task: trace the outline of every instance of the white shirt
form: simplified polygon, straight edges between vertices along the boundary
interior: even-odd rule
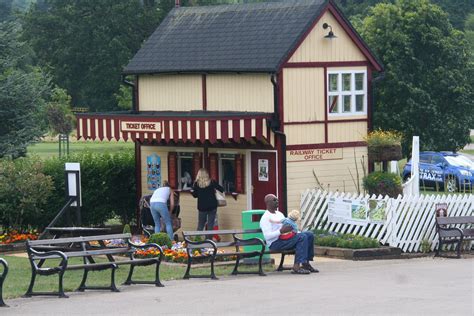
[[[156,189],[150,199],[150,203],[156,202],[167,203],[168,200],[170,196],[170,187],[161,187],[157,189]]]
[[[274,214],[267,210],[262,216],[260,222],[260,227],[262,231],[268,247],[269,246],[280,237],[280,230],[282,226],[281,221],[286,217],[280,212],[276,210]],[[270,222],[271,219],[275,223]]]

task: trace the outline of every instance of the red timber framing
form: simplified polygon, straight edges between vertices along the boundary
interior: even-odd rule
[[[242,116],[192,117],[186,115],[174,117],[168,116],[118,115],[110,114],[78,114],[77,134],[79,139],[90,140],[120,140],[144,143],[177,144],[202,144],[206,142],[212,144],[235,144],[244,143],[274,147],[275,143],[275,136],[266,123],[272,114],[249,115],[245,116],[243,112]]]

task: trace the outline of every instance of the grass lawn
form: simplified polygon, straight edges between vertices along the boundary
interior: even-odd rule
[[[474,157],[474,150],[461,150],[460,153],[465,153],[466,154],[473,155]]]
[[[31,274],[31,267],[28,259],[9,255],[1,255],[0,257],[7,260],[9,267],[9,272],[5,281],[3,289],[3,295],[6,299],[19,297],[25,294],[30,282]],[[166,285],[165,281],[178,279],[182,279],[185,272],[185,267],[180,265],[172,265],[162,264],[160,267],[160,279]],[[38,276],[35,284],[34,291],[57,291],[58,287],[58,275],[51,276]],[[70,292],[75,290],[79,285],[82,279],[82,271],[75,270],[73,271],[66,271],[64,278],[64,286],[65,292]],[[110,276],[111,270],[99,271],[91,272],[87,281],[87,285],[97,285],[106,286],[110,285]],[[155,265],[143,267],[135,267],[134,279],[139,280],[154,280]],[[125,281],[130,266],[126,265],[119,267],[116,271],[116,284],[120,289],[120,285]],[[216,273],[218,277],[228,275],[232,272],[233,266],[216,266]],[[192,268],[192,274],[210,274],[210,268]],[[256,270],[257,266],[247,266],[243,265],[238,269],[242,271]],[[81,258],[71,258],[68,264],[81,264]],[[267,265],[264,267],[267,272],[274,270],[273,265]],[[48,266],[53,266],[59,261],[51,259]]]
[[[118,152],[127,149],[134,149],[134,142],[127,142],[105,141],[101,142],[89,141],[79,141],[77,142],[70,142],[69,146],[70,148],[70,153],[78,153],[84,151],[88,151],[96,153],[110,152],[111,153]],[[33,155],[37,155],[41,158],[44,159],[52,157],[58,157],[59,146],[58,142],[41,142],[28,146],[27,153],[29,156]]]

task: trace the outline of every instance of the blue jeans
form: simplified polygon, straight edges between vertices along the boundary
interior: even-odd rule
[[[151,213],[155,223],[155,225],[154,229],[155,233],[159,233],[161,229],[161,225],[160,221],[161,217],[163,218],[165,225],[167,234],[168,234],[171,240],[173,240],[173,231],[170,214],[168,210],[168,208],[166,204],[161,202],[155,202],[151,203]]]
[[[299,264],[308,262],[313,261],[314,253],[314,235],[311,231],[307,231],[300,233],[298,233],[293,237],[287,240],[283,240],[279,239],[275,241],[268,247],[272,250],[286,250],[295,249],[295,263]]]
[[[215,210],[208,211],[198,212],[198,225],[197,230],[200,231],[204,230],[204,228],[207,222],[207,230],[213,230],[215,226],[215,224],[217,209],[213,209]]]

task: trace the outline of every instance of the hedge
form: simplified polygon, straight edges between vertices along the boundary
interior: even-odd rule
[[[89,152],[71,155],[66,158],[52,158],[42,162],[38,157],[23,158],[12,161],[0,160],[0,218],[4,226],[15,228],[37,228],[41,230],[48,225],[65,204],[65,182],[64,163],[69,162],[79,162],[81,166],[82,209],[82,225],[101,225],[111,218],[119,216],[123,223],[130,223],[135,217],[136,202],[135,160],[133,150],[127,150],[113,154],[93,154]],[[65,224],[64,218],[56,226]]]
[[[0,161],[0,222],[4,230],[9,228],[21,231],[32,226],[33,223],[39,223],[48,215],[47,201],[51,198],[53,191],[53,180],[42,172],[43,168],[41,161],[33,161],[23,158],[14,160],[5,159]]]
[[[351,234],[342,234],[320,230],[314,230],[315,238],[315,244],[321,246],[343,248],[359,249],[370,248],[377,248],[381,246],[378,241],[374,239],[362,236]]]
[[[125,150],[121,152],[112,154],[107,153],[101,154],[95,154],[87,152],[70,156],[66,158],[54,158],[45,161],[44,173],[52,177],[54,183],[55,189],[53,196],[48,202],[49,209],[53,210],[53,214],[57,213],[65,203],[65,185],[64,164],[67,162],[79,162],[81,166],[81,179],[82,201],[81,213],[83,225],[103,225],[107,220],[116,216],[120,216],[122,223],[128,223],[133,220],[136,207],[135,201],[136,197],[135,165],[134,150]],[[47,219],[48,223],[54,216]]]

